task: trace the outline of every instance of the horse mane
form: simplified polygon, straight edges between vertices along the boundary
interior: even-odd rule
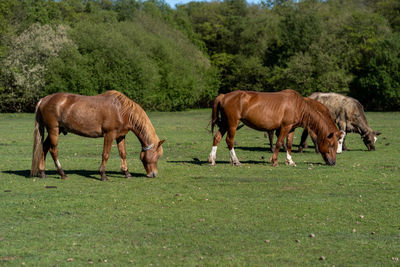
[[[146,113],[141,106],[136,103],[120,92],[115,90],[114,90],[104,92],[102,95],[109,96],[113,98],[117,107],[119,107],[119,110],[122,116],[128,119],[128,120],[136,130],[135,133],[139,136],[144,140],[153,140],[149,142],[155,143],[159,141],[154,128],[151,122]]]
[[[303,127],[308,128],[315,132],[318,136],[318,140],[322,141],[327,138],[330,133],[335,131],[337,128],[328,110],[323,108],[325,107],[318,106],[320,103],[315,100],[309,99],[305,99],[303,107],[303,117],[302,121]]]

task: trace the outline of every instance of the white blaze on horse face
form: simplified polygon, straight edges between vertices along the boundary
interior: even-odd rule
[[[229,151],[230,153],[230,155],[231,163],[235,165],[241,164],[240,163],[235,153],[234,148],[231,148],[233,149]]]
[[[342,137],[338,140],[337,152],[336,153],[338,154],[342,153],[342,149],[343,143],[346,133],[342,131],[343,135],[342,133]]]
[[[291,156],[288,151],[286,154],[286,163],[291,166],[296,166],[295,162],[293,161]]]
[[[378,139],[375,135],[374,138],[374,145]]]

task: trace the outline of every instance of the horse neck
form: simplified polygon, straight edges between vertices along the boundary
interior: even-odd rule
[[[302,125],[304,128],[308,128],[312,130],[318,137],[322,137],[324,138],[328,136],[329,134],[329,123],[330,122],[326,121],[332,118],[325,118],[320,112],[315,109],[311,108],[309,104],[305,103],[302,114]]]
[[[135,115],[131,115],[129,116],[129,120],[131,124],[131,129],[135,134],[139,140],[142,145],[142,147],[147,147],[153,144],[153,145],[157,145],[159,141],[159,139],[151,122],[146,113],[138,106],[139,110],[134,111]]]
[[[353,126],[357,129],[357,130],[362,136],[368,134],[368,133],[373,131],[370,127],[367,121],[365,116],[361,116],[361,118],[357,120],[358,122],[358,124]]]

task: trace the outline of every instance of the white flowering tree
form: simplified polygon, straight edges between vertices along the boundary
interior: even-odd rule
[[[73,41],[68,37],[68,26],[62,25],[53,26],[47,25],[41,25],[37,23],[32,25],[13,40],[7,56],[2,63],[2,77],[6,82],[4,88],[0,88],[0,110],[15,111],[31,111],[37,101],[41,96],[42,89],[45,85],[44,77],[46,70],[46,65],[51,57],[57,57],[60,52],[67,46],[74,45]]]

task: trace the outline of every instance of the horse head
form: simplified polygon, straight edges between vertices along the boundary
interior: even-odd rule
[[[152,178],[156,177],[158,173],[157,166],[158,159],[162,156],[163,152],[162,146],[161,145],[166,141],[164,140],[160,140],[156,145],[152,144],[147,147],[142,149],[140,156],[140,158],[146,171],[147,175],[147,177]]]
[[[368,151],[375,151],[375,143],[377,140],[377,136],[381,134],[381,132],[371,131],[370,131],[366,133],[360,138],[362,138],[364,143],[367,147]]]
[[[322,139],[322,141],[318,141],[318,148],[324,160],[327,165],[334,166],[336,163],[336,155],[338,143],[338,139],[341,139],[344,133],[341,131],[337,131],[335,132],[331,132],[327,137]]]

